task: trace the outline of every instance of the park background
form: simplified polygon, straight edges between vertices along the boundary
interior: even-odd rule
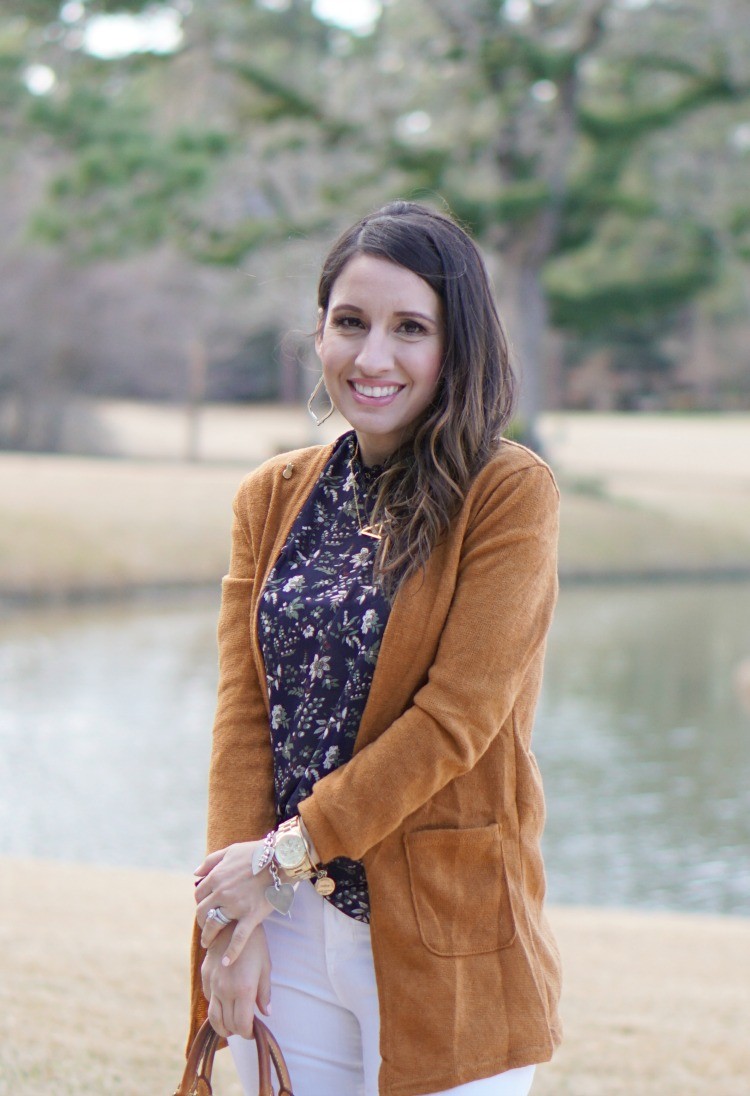
[[[145,4],[139,0],[5,0],[0,15],[0,450],[0,875],[1,883],[0,1094],[171,1092],[178,1076],[185,1019],[191,869],[201,857],[205,772],[215,676],[213,637],[219,579],[226,566],[230,500],[244,472],[275,451],[335,437],[345,426],[334,418],[316,432],[303,407],[317,377],[311,341],[318,261],[337,229],[394,196],[449,206],[476,235],[488,259],[523,384],[515,431],[550,460],[562,486],[561,591],[536,735],[550,805],[546,844],[553,918],[566,962],[565,1045],[534,1086],[541,1096],[748,1096],[750,1068],[746,1031],[750,1000],[750,611],[750,9],[744,0],[230,0]],[[223,1062],[217,1094],[237,1092]]]

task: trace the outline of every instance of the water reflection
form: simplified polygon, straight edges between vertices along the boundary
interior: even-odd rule
[[[563,901],[750,913],[750,724],[731,686],[734,667],[750,649],[750,617],[747,586],[697,586],[567,589],[561,598],[550,644],[544,692],[536,729],[536,748],[547,787],[549,821],[545,840],[551,897]]]
[[[180,606],[93,608],[29,614],[9,620],[0,628],[0,689],[3,699],[0,714],[0,852],[113,864],[190,868],[202,858],[208,740],[216,686],[215,631],[216,604],[203,597]]]
[[[750,913],[750,724],[731,688],[734,666],[750,653],[750,590],[745,585],[570,588],[563,590],[550,643],[545,684],[536,730],[536,750],[546,782],[549,821],[545,840],[551,896],[556,901]],[[215,599],[192,597],[180,603],[20,614],[0,624],[0,853],[191,870],[202,851],[208,742],[215,692]]]

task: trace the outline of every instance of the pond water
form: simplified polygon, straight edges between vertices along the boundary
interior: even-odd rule
[[[545,847],[552,901],[750,914],[750,716],[744,714],[731,684],[736,665],[750,654],[750,587],[741,584],[709,585],[571,587],[563,589],[549,645],[545,683],[535,730],[535,748],[545,781],[548,813]],[[216,683],[215,597],[188,595],[180,601],[17,613],[0,622],[0,853],[190,871],[202,857],[207,759]]]

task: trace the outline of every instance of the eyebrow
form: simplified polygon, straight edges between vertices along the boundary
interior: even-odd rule
[[[394,315],[402,317],[419,317],[433,324],[438,322],[435,317],[417,310],[397,310]],[[332,311],[342,309],[362,314],[364,309],[352,304],[341,302],[332,306]]]

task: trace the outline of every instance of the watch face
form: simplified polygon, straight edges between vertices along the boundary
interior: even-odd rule
[[[304,862],[307,856],[306,844],[302,838],[293,834],[281,836],[277,841],[275,848],[276,859],[280,867],[287,869],[295,868]]]

